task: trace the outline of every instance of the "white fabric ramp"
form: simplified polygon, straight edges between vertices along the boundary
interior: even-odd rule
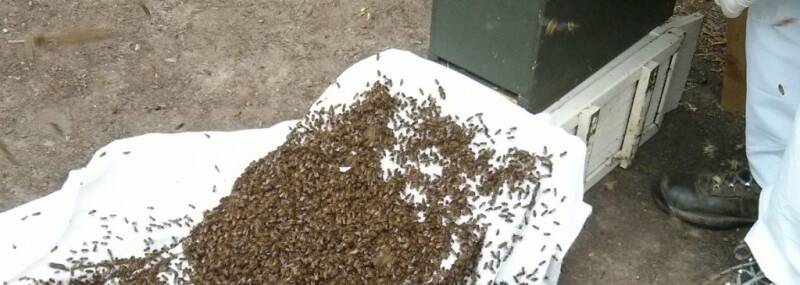
[[[148,233],[140,228],[136,233],[129,223],[137,220],[140,226],[148,224],[151,216],[161,221],[189,215],[196,222],[202,220],[202,211],[216,207],[221,197],[228,195],[235,180],[249,163],[265,155],[285,141],[285,136],[296,121],[287,121],[268,128],[230,132],[202,132],[171,134],[150,134],[115,141],[97,151],[86,167],[72,171],[61,189],[47,196],[0,214],[0,281],[16,282],[22,276],[37,278],[65,278],[67,273],[55,274],[50,262],[63,263],[67,257],[86,257],[94,261],[108,259],[110,250],[115,257],[139,256],[145,247],[143,239],[151,236],[156,242],[156,247],[170,243],[172,236],[185,236],[190,232],[187,227],[174,227]],[[321,108],[341,103],[352,103],[354,94],[365,90],[368,82],[374,82],[385,76],[393,80],[392,93],[419,94],[421,89],[428,94],[438,94],[437,80],[446,91],[447,99],[438,101],[444,113],[465,118],[482,112],[484,123],[492,129],[516,127],[515,139],[497,139],[496,147],[499,155],[513,147],[539,153],[547,147],[549,153],[553,153],[553,177],[542,181],[542,189],[557,188],[558,194],[540,194],[540,201],[558,209],[545,217],[529,217],[538,230],[527,227],[515,233],[524,235],[512,253],[495,274],[481,273],[480,285],[492,280],[514,284],[514,276],[524,267],[529,273],[539,266],[538,281],[527,284],[556,284],[564,255],[579,233],[591,209],[583,200],[585,148],[581,140],[550,124],[550,118],[547,114],[532,115],[492,90],[461,74],[405,51],[387,50],[356,63],[337,78],[311,108]],[[492,239],[507,239],[516,229],[514,224],[498,223],[491,228],[503,230],[499,236],[487,235],[487,242]],[[102,241],[108,243],[96,251],[80,252],[84,242],[92,246],[91,241]],[[491,258],[485,249],[484,256]]]
[[[22,276],[42,278],[52,276],[54,270],[47,265],[51,262],[65,263],[67,257],[86,256],[96,261],[110,258],[104,246],[96,252],[73,254],[68,250],[80,250],[86,242],[105,241],[116,257],[140,256],[145,246],[143,239],[150,237],[156,240],[156,244],[165,245],[171,242],[171,236],[184,236],[188,234],[188,228],[172,228],[146,233],[145,228],[151,215],[159,220],[173,219],[187,214],[196,221],[201,220],[203,210],[212,208],[218,204],[220,198],[228,194],[236,178],[252,160],[262,157],[282,143],[293,121],[289,121],[264,129],[220,133],[216,132],[169,134],[151,134],[115,141],[97,151],[86,167],[71,172],[62,189],[44,197],[0,214],[0,245],[0,280],[13,281]],[[138,222],[138,234],[123,219]],[[113,233],[110,239],[103,239],[108,229]],[[101,225],[109,225],[107,230]],[[188,204],[195,206],[194,211]],[[50,252],[57,245],[56,251]],[[31,215],[40,212],[38,216]]]

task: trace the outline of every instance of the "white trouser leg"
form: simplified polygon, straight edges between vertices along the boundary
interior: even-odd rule
[[[781,25],[779,24],[786,19],[794,19],[800,21],[800,0],[763,0],[757,2],[750,8],[748,17],[746,46],[747,58],[747,93],[746,120],[746,143],[748,159],[757,182],[764,188],[770,188],[780,168],[783,152],[790,137],[795,111],[800,103],[800,22]]]
[[[763,190],[760,197],[759,218],[746,237],[745,240],[757,261],[768,278],[777,284],[800,284],[800,110],[797,111],[793,128],[786,131],[792,134],[783,156],[781,166],[771,187]]]
[[[797,108],[800,103],[800,22],[791,23],[791,19],[800,20],[800,0],[760,0],[750,8],[747,31],[747,70],[748,84],[746,140],[748,160],[757,182],[763,187],[759,204],[759,218],[745,239],[753,254],[767,277],[777,284],[800,284],[800,113]]]

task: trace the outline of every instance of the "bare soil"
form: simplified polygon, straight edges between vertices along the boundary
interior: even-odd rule
[[[176,132],[196,130],[232,130],[265,127],[287,119],[297,119],[345,67],[368,55],[392,46],[424,55],[428,45],[431,0],[363,1],[244,0],[229,2],[200,0],[190,1],[40,1],[0,0],[0,212],[57,190],[70,170],[84,166],[94,151],[113,140],[152,132]],[[595,210],[565,261],[562,284],[696,284],[733,263],[731,250],[746,231],[715,232],[691,228],[661,213],[650,200],[649,191],[662,174],[674,171],[720,170],[730,167],[729,159],[743,160],[743,121],[739,115],[725,113],[718,106],[719,83],[718,64],[697,57],[690,79],[694,88],[686,92],[683,106],[666,117],[661,132],[642,148],[631,169],[617,169],[586,195],[587,200]]]
[[[318,95],[347,66],[382,49],[396,47],[422,53],[427,47],[430,12],[430,1],[236,1],[231,3],[216,1],[0,1],[0,139],[17,164],[0,151],[0,211],[57,190],[69,171],[86,164],[94,150],[116,139],[153,132],[174,132],[192,130],[231,130],[265,127],[284,120],[299,118]],[[40,37],[70,40],[33,46],[34,40]],[[105,37],[85,37],[92,30],[103,30]],[[26,44],[11,44],[8,40],[26,40]]]

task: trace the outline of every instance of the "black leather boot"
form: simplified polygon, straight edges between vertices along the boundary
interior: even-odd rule
[[[747,170],[723,175],[701,174],[683,174],[664,177],[652,193],[656,203],[662,210],[679,218],[684,221],[697,226],[712,229],[730,229],[753,224],[758,216],[758,198],[761,190]]]

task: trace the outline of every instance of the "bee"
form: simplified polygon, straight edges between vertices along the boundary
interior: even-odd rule
[[[58,263],[57,263],[52,262],[48,264],[49,267],[54,269],[59,270],[67,271],[69,270],[65,265]]]
[[[550,19],[547,23],[545,27],[545,31],[546,35],[551,35],[558,31],[559,32],[564,31],[573,32],[581,26],[572,21],[560,22],[554,19]]]
[[[143,2],[139,2],[139,5],[142,9],[145,14],[148,18],[151,18],[151,13],[149,9],[147,7]]]
[[[32,38],[33,46],[36,47],[41,47],[47,45],[51,46],[79,44],[93,42],[103,40],[108,38],[112,35],[109,30],[102,28],[91,28],[89,29],[85,29],[66,32],[61,34],[51,35],[37,35]]]

